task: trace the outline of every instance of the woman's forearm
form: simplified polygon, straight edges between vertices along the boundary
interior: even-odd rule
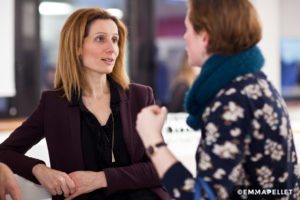
[[[164,147],[157,148],[156,151],[150,158],[155,167],[160,179],[162,178],[169,168],[177,162],[179,162],[178,161],[166,146],[162,146]]]
[[[128,166],[113,168],[108,168],[104,169],[104,174],[105,172],[108,187],[107,190],[108,194],[112,194],[118,192],[118,191],[129,190],[135,190],[143,188],[148,188],[157,187],[161,186],[161,183],[155,168],[152,162],[149,160],[150,161],[135,163],[133,164]]]
[[[107,187],[107,183],[106,176],[104,172],[105,171],[101,171],[96,173],[95,184],[96,184],[98,189],[102,188],[106,188]]]

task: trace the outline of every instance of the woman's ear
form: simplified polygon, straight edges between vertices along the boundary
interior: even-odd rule
[[[206,30],[202,30],[204,31],[200,31],[202,32],[200,33],[202,38],[202,42],[203,42],[205,48],[207,48],[209,44],[210,38],[210,37],[207,31]]]
[[[82,48],[79,48],[77,51],[77,56],[81,58],[82,54]]]

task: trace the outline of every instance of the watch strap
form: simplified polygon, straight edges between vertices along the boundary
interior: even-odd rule
[[[146,148],[146,153],[149,157],[153,155],[157,150],[159,148],[163,146],[167,146],[167,144],[163,141],[161,142],[160,142],[154,145],[150,145],[150,146]]]

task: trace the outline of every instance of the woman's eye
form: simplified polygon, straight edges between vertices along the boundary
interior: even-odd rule
[[[118,43],[119,39],[117,38],[112,38],[113,43]]]
[[[97,36],[96,41],[101,42],[105,41],[105,38],[101,36],[99,37],[98,38]]]

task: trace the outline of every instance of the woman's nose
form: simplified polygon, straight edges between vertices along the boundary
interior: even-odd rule
[[[111,41],[107,43],[107,51],[111,53],[113,53],[117,52],[118,48],[118,45],[114,43]]]

